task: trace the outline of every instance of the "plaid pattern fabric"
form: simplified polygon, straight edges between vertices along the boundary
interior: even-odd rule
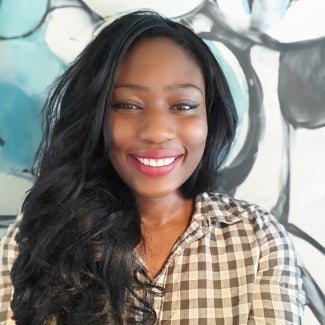
[[[8,325],[16,323],[12,320],[11,321],[12,312],[10,308],[10,302],[12,298],[13,292],[10,277],[10,270],[13,263],[18,254],[18,248],[16,243],[14,239],[18,229],[18,225],[20,221],[22,216],[19,214],[14,223],[8,227],[6,234],[1,238],[0,245],[0,325]]]
[[[157,314],[157,324],[185,325],[240,324],[301,324],[305,299],[295,253],[292,243],[286,231],[273,216],[258,206],[246,202],[233,199],[223,194],[208,194],[204,193],[196,197],[196,208],[191,224],[175,245],[166,263],[158,276],[152,279],[153,283],[165,289],[164,295],[154,297],[154,307]],[[16,250],[13,240],[17,225],[13,225],[3,240],[1,256],[3,263],[1,267],[0,308],[0,324],[11,324],[7,320],[10,314],[9,305],[11,294],[9,272]]]

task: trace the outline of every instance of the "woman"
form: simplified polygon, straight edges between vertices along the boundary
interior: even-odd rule
[[[253,324],[257,323],[298,324],[301,318],[303,301],[299,272],[293,247],[287,234],[274,217],[259,207],[221,194],[213,194],[217,171],[229,150],[235,133],[237,116],[227,84],[218,64],[205,43],[185,27],[150,12],[137,12],[121,17],[103,29],[59,80],[45,106],[45,133],[39,153],[38,177],[23,205],[23,216],[16,239],[20,251],[11,271],[14,293],[11,306],[16,324],[154,324]]]

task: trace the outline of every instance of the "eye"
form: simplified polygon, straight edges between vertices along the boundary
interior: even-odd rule
[[[171,110],[185,111],[197,108],[199,105],[200,104],[188,103],[178,103],[174,105],[171,108]]]
[[[111,107],[115,109],[124,109],[128,110],[137,109],[141,109],[141,106],[137,104],[129,102],[116,102],[111,104]]]

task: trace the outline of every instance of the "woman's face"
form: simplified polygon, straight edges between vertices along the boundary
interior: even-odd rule
[[[159,37],[143,39],[132,48],[126,56],[117,74],[111,105],[111,118],[112,148],[110,156],[111,162],[122,179],[133,191],[136,197],[147,198],[160,198],[178,192],[181,185],[191,176],[201,159],[204,150],[207,134],[207,121],[205,101],[205,87],[203,75],[196,63],[182,48],[168,38]]]

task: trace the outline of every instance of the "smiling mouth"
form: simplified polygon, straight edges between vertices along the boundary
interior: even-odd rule
[[[173,157],[160,159],[153,159],[136,157],[137,160],[142,164],[146,166],[155,167],[162,167],[170,165],[177,159],[177,157]]]

